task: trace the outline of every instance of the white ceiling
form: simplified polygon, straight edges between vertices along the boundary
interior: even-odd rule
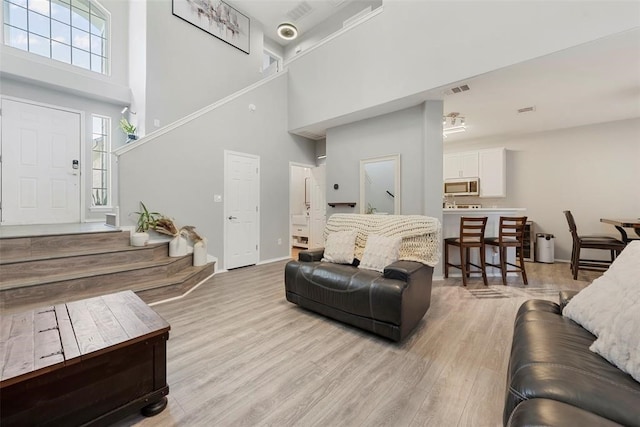
[[[427,100],[444,99],[444,113],[457,112],[466,117],[467,131],[447,136],[446,143],[499,135],[514,135],[640,117],[640,29],[635,29],[458,82],[382,106],[296,131],[324,136],[327,128],[411,106]],[[359,0],[232,0],[233,4],[263,24],[265,35],[283,45],[287,43],[276,35],[277,24],[287,21],[293,23],[303,32],[308,31],[349,3]],[[291,20],[286,14],[301,5],[312,10],[298,20]],[[447,95],[448,88],[468,84],[470,91]],[[516,109],[535,106],[535,112],[517,114]]]
[[[498,135],[510,135],[564,128],[640,117],[640,29],[612,36],[455,83],[446,87],[468,84],[470,91],[443,96],[443,87],[427,93],[427,99],[444,99],[444,113],[459,112],[466,117],[467,132],[449,135],[446,141],[458,141]],[[516,110],[535,105],[536,111],[518,114]]]
[[[278,37],[276,30],[278,25],[284,22],[293,23],[298,29],[301,35],[322,22],[348,4],[356,0],[276,0],[272,1],[262,0],[231,0],[228,2],[240,10],[249,14],[263,25],[264,34],[269,38],[283,46],[291,42]],[[306,10],[306,13],[297,19],[293,19],[292,16],[296,17]]]

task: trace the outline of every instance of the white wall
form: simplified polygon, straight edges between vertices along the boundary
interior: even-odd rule
[[[570,258],[572,244],[563,210],[572,210],[580,234],[607,234],[619,237],[619,233],[610,225],[599,223],[600,218],[637,218],[640,214],[640,193],[637,186],[640,181],[640,170],[638,162],[640,158],[640,118],[511,137],[500,137],[446,144],[443,149],[448,153],[494,147],[507,147],[507,197],[503,199],[488,199],[456,197],[457,203],[478,202],[486,206],[525,207],[530,220],[535,222],[535,232],[554,234],[556,239],[555,256],[557,260],[566,260]],[[602,256],[602,250],[589,255],[593,257]]]
[[[640,25],[640,3],[624,1],[556,2],[454,1],[386,1],[382,13],[289,64],[290,93],[289,129],[293,130],[335,119],[341,119],[354,113],[401,100],[434,88],[629,29]]]
[[[165,126],[203,107],[211,104],[261,79],[261,69],[263,49],[261,25],[255,20],[251,19],[249,55],[196,27],[173,15],[171,0],[155,0],[146,2],[147,21],[146,48],[145,128],[147,134],[158,128],[153,124],[156,119],[160,121],[160,127]]]
[[[305,178],[309,178],[311,176],[311,172],[309,168],[300,166],[291,166],[290,189],[290,210],[291,214],[302,214],[307,211],[307,207],[305,203]]]
[[[357,202],[356,208],[328,208],[327,215],[340,212],[360,213],[359,199],[360,180],[359,165],[360,160],[370,158],[396,154],[401,154],[401,214],[421,214],[423,210],[423,198],[422,165],[423,153],[422,106],[417,106],[412,108],[365,120],[327,130],[326,145],[327,163],[327,202]],[[338,184],[340,189],[334,190],[334,184]]]
[[[202,116],[124,153],[119,158],[120,180],[120,203],[121,223],[133,225],[135,218],[131,213],[138,210],[139,201],[144,201],[148,208],[174,218],[179,225],[192,225],[209,240],[209,253],[219,258],[220,266],[224,265],[223,250],[224,203],[214,203],[214,194],[224,194],[224,150],[243,152],[260,156],[261,181],[260,198],[260,261],[289,256],[289,161],[311,164],[316,160],[314,142],[286,132],[287,92],[286,74],[281,74],[257,88]],[[249,103],[256,105],[256,112],[249,112]],[[277,239],[282,239],[282,244],[278,245]]]

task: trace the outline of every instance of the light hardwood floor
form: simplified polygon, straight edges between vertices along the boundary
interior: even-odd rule
[[[397,344],[302,309],[284,300],[283,262],[240,269],[217,275],[182,300],[161,304],[153,308],[171,324],[168,354],[169,405],[165,411],[155,417],[131,416],[117,425],[163,426],[500,426],[514,313],[523,301],[533,298],[557,300],[557,289],[581,289],[599,274],[582,271],[578,281],[573,281],[567,264],[548,265],[528,263],[529,285],[525,287],[515,276],[505,288],[498,278],[490,278],[490,286],[485,288],[478,277],[466,289],[457,278],[434,282],[431,307],[413,334],[402,343]]]

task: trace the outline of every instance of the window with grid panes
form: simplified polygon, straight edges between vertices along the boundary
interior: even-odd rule
[[[109,131],[110,127],[110,118],[93,115],[92,118],[93,127],[92,148],[92,206],[110,206],[110,163],[109,159],[110,147]]]
[[[90,0],[3,0],[4,24],[4,41],[6,45],[103,74],[108,74],[108,39],[109,17],[102,7]]]

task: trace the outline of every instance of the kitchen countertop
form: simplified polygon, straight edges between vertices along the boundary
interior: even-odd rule
[[[443,214],[466,213],[489,213],[512,212],[522,212],[526,211],[526,208],[519,208],[499,207],[494,208],[464,208],[460,209],[460,208],[453,209],[443,208]]]

